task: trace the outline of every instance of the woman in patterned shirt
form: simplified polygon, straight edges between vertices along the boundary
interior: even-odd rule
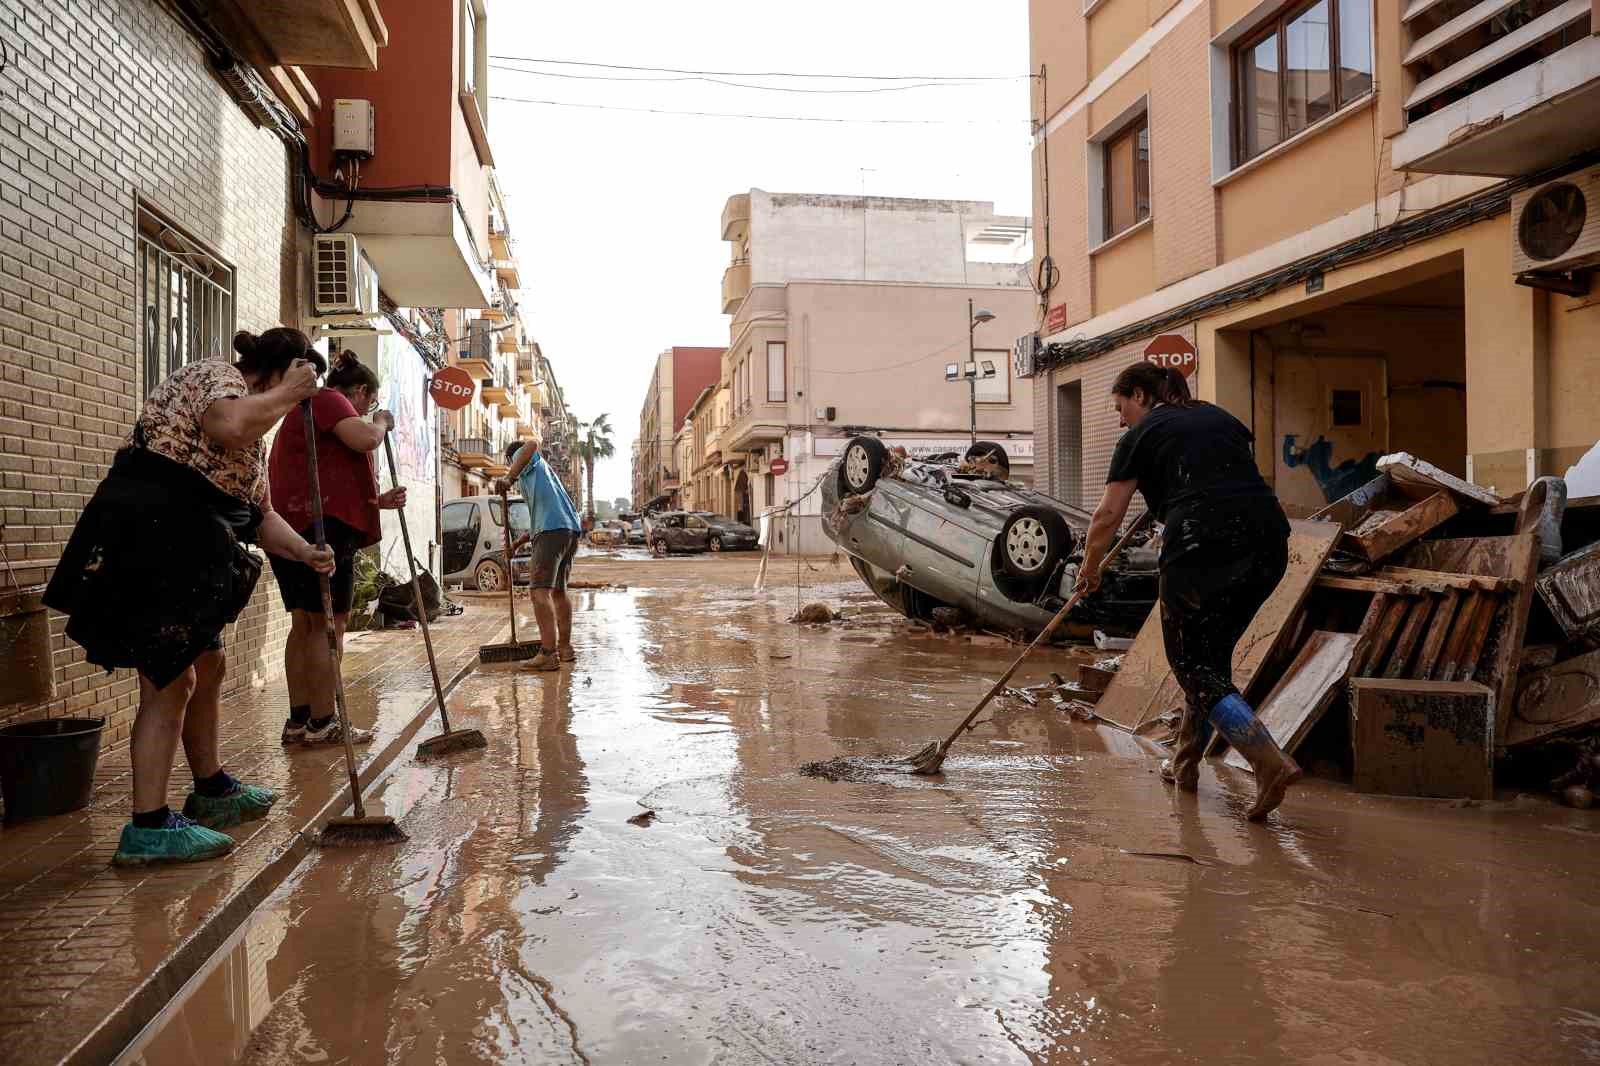
[[[263,438],[299,401],[315,396],[324,362],[301,331],[277,327],[258,336],[242,331],[233,340],[239,361],[203,360],[177,370],[153,390],[109,473],[79,518],[45,595],[46,604],[68,615],[67,635],[84,647],[88,661],[109,670],[133,667],[139,674],[140,698],[130,741],[133,776],[133,815],[112,861],[122,864],[209,859],[226,853],[234,843],[221,829],[265,816],[277,796],[269,790],[233,779],[221,765],[218,743],[218,697],[225,670],[221,634],[249,602],[261,565],[241,540],[328,573],[334,566],[332,553],[309,544],[271,509]],[[180,815],[165,805],[172,762],[180,737],[195,783]]]

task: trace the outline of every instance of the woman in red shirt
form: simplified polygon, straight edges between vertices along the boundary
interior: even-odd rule
[[[395,424],[388,411],[378,411],[370,423],[362,417],[374,407],[379,389],[378,376],[350,350],[335,356],[324,386],[311,403],[316,431],[318,471],[327,542],[338,563],[331,580],[334,621],[340,652],[353,596],[355,552],[381,541],[379,510],[404,507],[406,494],[402,487],[379,494],[371,456]],[[282,735],[282,743],[341,743],[343,739],[333,705],[333,664],[329,662],[318,573],[302,563],[273,557],[272,566],[291,625],[284,656],[290,708]],[[276,507],[290,525],[309,539],[313,532],[303,417],[297,410],[284,420],[275,439],[268,464],[271,493]],[[371,731],[351,729],[354,743],[371,741]]]

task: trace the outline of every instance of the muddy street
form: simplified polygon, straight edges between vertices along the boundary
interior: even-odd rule
[[[913,629],[870,597],[846,566],[774,560],[765,591],[752,591],[757,556],[651,559],[625,552],[580,557],[574,579],[629,586],[575,592],[577,664],[558,673],[530,674],[511,664],[477,668],[453,693],[453,725],[484,730],[490,748],[425,765],[403,758],[375,794],[411,837],[402,847],[314,852],[123,1061],[154,1066],[235,1063],[1259,1063],[1574,1062],[1600,1060],[1593,818],[1536,800],[1468,806],[1357,796],[1338,784],[1309,781],[1265,827],[1242,821],[1253,787],[1247,774],[1208,764],[1198,798],[1174,793],[1157,778],[1157,752],[1116,729],[1077,722],[1053,707],[1000,702],[932,779],[885,772],[841,783],[799,775],[802,764],[838,756],[904,756],[949,730],[1016,651],[998,639],[943,637]],[[787,623],[801,599],[842,607],[844,621],[812,629]],[[1054,665],[1045,654],[1017,682],[1041,680]]]

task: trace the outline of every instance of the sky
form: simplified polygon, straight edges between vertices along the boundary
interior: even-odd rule
[[[627,497],[631,492],[630,451],[656,355],[670,346],[726,346],[729,317],[720,313],[720,286],[730,247],[720,239],[720,214],[728,196],[747,190],[989,200],[1004,214],[1028,215],[1031,201],[1027,9],[1025,0],[899,2],[895,0],[825,0],[787,4],[702,0],[561,4],[489,0],[490,136],[523,280],[519,301],[527,324],[554,367],[570,408],[581,421],[606,413],[615,429],[616,457],[596,467],[597,498]],[[813,92],[741,88],[662,72],[607,69],[577,63],[721,72],[877,75],[1006,75],[988,80],[907,88],[913,81],[719,76],[719,80]],[[845,123],[673,115],[530,103],[527,99],[620,108],[852,119]]]

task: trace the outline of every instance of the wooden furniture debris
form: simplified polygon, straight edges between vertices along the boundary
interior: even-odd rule
[[[1346,529],[1338,545],[1340,550],[1368,563],[1374,563],[1390,555],[1446,522],[1460,511],[1459,504],[1452,494],[1438,487],[1402,482],[1383,473],[1377,478],[1313,515],[1313,519],[1340,522]]]
[[[1600,652],[1593,652],[1526,675],[1522,678],[1511,713],[1505,741],[1507,747],[1524,745],[1568,733],[1600,721]]]
[[[1486,799],[1493,798],[1493,761],[1496,748],[1494,694],[1487,686],[1470,682],[1441,682],[1394,679],[1358,678],[1351,680],[1351,732],[1354,762],[1354,786],[1359,792],[1414,796]]]
[[[1444,489],[1461,498],[1491,507],[1504,503],[1501,497],[1489,490],[1462,479],[1408,453],[1401,452],[1381,457],[1376,464],[1378,470],[1389,475],[1395,483],[1422,487],[1431,490]]]
[[[1347,679],[1358,640],[1357,634],[1322,631],[1314,631],[1278,683],[1257,710],[1257,715],[1281,748],[1288,753],[1296,750],[1333,701],[1342,683]],[[1223,761],[1248,771],[1249,763],[1235,750],[1230,749]]]
[[[1103,668],[1093,664],[1082,663],[1078,667],[1078,683],[1084,690],[1096,693],[1103,693],[1117,673],[1115,670]]]
[[[1569,640],[1600,641],[1600,541],[1563,557],[1537,578],[1536,588],[1540,597]]]
[[[1496,743],[1503,745],[1518,683],[1518,667],[1526,633],[1538,558],[1538,537],[1530,532],[1509,537],[1465,538],[1418,542],[1398,561],[1406,567],[1450,573],[1509,579],[1503,595],[1481,590],[1463,591],[1445,650],[1429,677],[1434,680],[1477,680],[1488,686],[1495,695]]]
[[[1256,616],[1237,647],[1233,658],[1235,684],[1247,693],[1259,667],[1275,652],[1286,637],[1342,528],[1337,523],[1305,520],[1291,521],[1288,571]],[[1186,700],[1165,658],[1159,610],[1152,610],[1096,708],[1097,715],[1129,730],[1136,729],[1149,719],[1174,708],[1181,708]]]

